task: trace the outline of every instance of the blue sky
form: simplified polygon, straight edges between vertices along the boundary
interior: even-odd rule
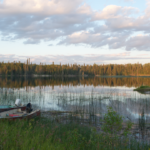
[[[54,61],[57,65],[61,62],[63,64],[69,63],[86,64],[108,64],[112,63],[117,64],[136,63],[138,62],[143,64],[150,62],[150,34],[149,36],[150,28],[150,0],[107,0],[103,1],[93,0],[76,0],[72,1],[68,0],[0,0],[0,61],[8,62],[9,61],[20,61],[24,62],[29,57],[33,63],[39,63],[41,62],[50,64]]]
[[[124,7],[126,6],[127,7],[136,7],[140,9],[140,10],[144,10],[146,7],[146,2],[143,0],[107,0],[103,1],[93,0],[87,0],[86,2],[93,8],[91,9],[100,10],[101,10],[105,7],[109,5],[116,5]]]

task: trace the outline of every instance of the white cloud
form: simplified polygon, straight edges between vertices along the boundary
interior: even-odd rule
[[[150,56],[145,56],[145,55],[141,57],[142,56],[134,56],[134,57],[130,55],[130,52],[125,52],[123,53],[108,54],[98,55],[93,54],[89,55],[55,55],[49,55],[43,56],[39,55],[33,56],[21,56],[12,54],[8,55],[1,55],[0,53],[0,57],[1,61],[7,62],[20,61],[24,63],[29,57],[32,63],[34,63],[39,64],[40,62],[44,64],[52,64],[52,62],[55,62],[55,64],[60,64],[61,61],[61,64],[73,64],[75,63],[83,65],[86,61],[87,64],[92,64],[96,63],[98,64],[109,63],[113,61],[120,60],[128,61],[133,60],[139,60],[150,59]]]
[[[82,33],[73,33],[73,34],[68,36],[66,39],[62,40],[59,44],[85,44],[89,45],[93,47],[101,47],[107,45],[108,45],[110,49],[116,49],[122,47],[126,46],[125,45],[125,41],[128,36],[128,34],[124,33],[126,34],[120,34],[106,35],[98,33],[80,32]]]
[[[126,44],[127,46],[126,45],[126,50],[136,49],[141,51],[144,50],[150,51],[150,41],[149,43],[150,39],[150,35],[136,35],[138,36],[134,36],[129,39]]]
[[[69,44],[82,44],[93,45],[94,47],[94,43],[99,43],[97,42],[101,43],[105,38],[106,40],[106,36],[101,35],[100,33],[98,34],[91,34],[88,32],[76,32],[68,36],[65,40],[60,42],[60,44],[64,44],[62,43]]]
[[[113,5],[109,5],[105,7],[102,11],[96,12],[94,16],[93,17],[94,20],[109,19],[118,18],[130,15],[133,13],[137,13],[138,11],[138,9],[137,8],[129,7],[124,7]]]
[[[64,14],[69,13],[73,11],[75,11],[76,7],[77,7],[84,1],[82,0],[72,0],[74,1],[66,0],[12,0],[4,0],[3,3],[0,4],[0,14],[16,14],[21,13],[32,14],[30,13],[34,14],[38,13],[40,15],[45,14],[49,15],[60,14]]]
[[[21,39],[24,40],[24,44],[37,44],[43,41],[48,41],[51,43],[58,41],[58,44],[62,44],[69,45],[73,44],[76,45],[81,44],[88,45],[92,47],[98,47],[107,46],[111,49],[119,49],[124,48],[127,50],[145,50],[149,51],[149,45],[148,41],[150,40],[149,36],[150,30],[150,2],[147,0],[147,7],[144,14],[138,16],[138,9],[131,7],[125,7],[113,5],[109,5],[104,8],[100,11],[96,11],[92,10],[90,6],[83,2],[85,0],[75,0],[73,1],[67,0],[5,0],[0,5],[0,34],[3,40],[16,41]],[[143,36],[133,36],[137,32],[141,32]],[[103,23],[100,22],[103,21]]]
[[[90,6],[84,3],[84,4],[79,7],[77,11],[79,14],[85,14],[90,15],[94,12],[93,11]]]

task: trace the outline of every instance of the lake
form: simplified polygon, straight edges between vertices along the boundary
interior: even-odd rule
[[[140,116],[143,112],[146,122],[150,123],[150,95],[148,92],[145,94],[138,93],[137,91],[133,91],[133,89],[139,86],[144,85],[150,85],[150,78],[146,77],[126,77],[121,78],[113,77],[77,77],[79,78],[71,77],[36,77],[32,78],[20,77],[6,78],[2,77],[0,79],[0,105],[9,104],[14,105],[16,99],[21,99],[22,103],[25,104],[31,102],[34,108],[38,108],[42,111],[50,111],[48,110],[62,111],[66,112],[67,111],[76,113],[76,115],[80,114],[80,117],[84,117],[86,119],[90,119],[96,121],[103,117],[106,112],[108,107],[111,107],[120,114],[124,117],[124,120],[130,120],[135,123],[137,123]]]

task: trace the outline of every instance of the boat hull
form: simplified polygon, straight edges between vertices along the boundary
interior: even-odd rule
[[[35,111],[25,116],[19,116],[7,118],[0,118],[0,120],[11,120],[9,121],[14,120],[18,120],[27,119],[31,119],[37,117],[39,117],[41,115],[41,111],[40,110],[36,110],[38,111]]]

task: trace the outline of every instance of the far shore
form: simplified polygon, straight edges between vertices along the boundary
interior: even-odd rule
[[[88,74],[82,75],[48,75],[40,74],[42,75],[38,74],[33,74],[31,75],[0,75],[2,77],[12,77],[16,76],[19,77],[17,76],[30,77],[96,77],[111,78],[116,78],[131,77],[150,77],[150,75],[86,75]]]

